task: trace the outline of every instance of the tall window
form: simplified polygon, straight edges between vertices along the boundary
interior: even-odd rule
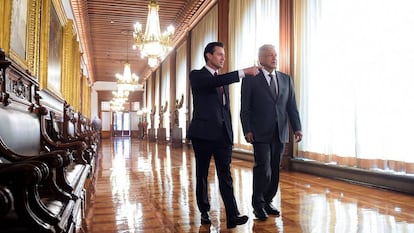
[[[188,111],[187,105],[188,101],[186,97],[187,84],[186,79],[187,81],[187,65],[186,61],[187,55],[186,57],[187,48],[186,43],[183,43],[179,48],[178,46],[176,57],[176,99],[180,100],[182,95],[184,95],[183,103],[181,108],[179,110],[179,127],[183,128],[182,134],[183,138],[186,138],[186,114]]]
[[[159,122],[164,128],[168,129],[172,128],[170,126],[170,112],[169,110],[171,105],[174,105],[174,100],[170,100],[170,61],[169,57],[163,61],[162,66],[162,71],[161,80],[162,80],[160,84],[161,104],[160,108],[163,107],[163,111],[166,110],[163,114],[163,122]],[[166,130],[166,137],[169,138],[170,132],[170,130]],[[160,110],[159,112],[158,110],[159,114],[161,114]]]
[[[390,171],[406,174],[414,174],[414,157],[411,147],[414,137],[414,106],[411,102],[414,98],[414,82],[412,76],[412,66],[414,62],[414,1],[408,0],[385,1],[369,0],[305,0],[295,2],[295,58],[295,69],[296,81],[300,76],[300,108],[303,125],[304,137],[299,146],[298,156],[323,162],[375,170]]]
[[[216,4],[206,15],[194,28],[191,32],[191,69],[198,69],[202,68],[205,64],[204,58],[203,54],[205,46],[210,42],[217,41],[218,29],[218,23],[217,19],[218,15],[217,5]]]
[[[204,54],[204,49],[206,45],[210,42],[217,41],[218,33],[218,14],[217,5],[215,5],[203,18],[193,29],[191,32],[191,69],[201,69],[205,65]],[[190,105],[189,114],[192,119],[192,105]],[[192,94],[190,91],[190,101],[192,104]]]
[[[147,115],[148,127],[151,127],[151,124],[154,128],[155,126],[155,122],[151,122],[151,119],[150,114],[154,107],[155,103],[152,103],[152,98],[151,98],[153,94],[153,82],[151,78],[150,76],[150,78],[146,80],[146,89],[145,87],[146,95],[146,101]]]
[[[155,109],[154,124],[154,128],[159,128],[159,111],[161,107],[162,104],[163,106],[163,103],[162,102],[160,106],[160,91],[161,93],[160,86],[160,69],[157,69],[155,73],[155,84],[154,103]]]
[[[236,70],[254,65],[258,60],[258,48],[264,44],[272,44],[278,48],[279,40],[279,1],[236,0],[230,0],[229,5],[229,45],[227,60],[229,66],[229,70]],[[234,134],[234,142],[238,147],[250,149],[250,147],[244,139],[240,121],[240,83],[230,85],[232,121]]]

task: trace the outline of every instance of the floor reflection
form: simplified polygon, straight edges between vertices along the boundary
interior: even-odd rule
[[[392,232],[399,233],[414,232],[414,197],[398,193],[364,187],[343,182],[326,179],[300,173],[282,172],[280,190],[272,203],[281,210],[282,216],[277,218],[271,217],[265,222],[255,221],[251,208],[252,162],[233,159],[232,168],[235,195],[241,214],[247,214],[250,219],[246,224],[230,230],[226,229],[225,211],[219,192],[218,183],[213,160],[210,168],[209,185],[212,225],[200,225],[200,218],[195,195],[195,160],[191,149],[183,148],[172,148],[167,144],[159,144],[127,138],[116,138],[112,140],[103,140],[100,148],[93,200],[88,203],[84,231],[93,233],[136,232],[250,232],[298,232],[313,233],[336,232],[351,233]]]

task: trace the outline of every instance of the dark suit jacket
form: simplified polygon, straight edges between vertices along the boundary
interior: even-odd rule
[[[230,104],[228,86],[226,85],[239,81],[238,71],[222,74],[215,77],[204,67],[200,70],[193,70],[190,74],[190,81],[193,98],[193,116],[188,130],[187,137],[191,139],[195,138],[214,141],[218,139],[223,132],[222,128],[224,123],[226,129],[229,141],[232,145],[233,141],[233,134],[231,122],[231,117],[229,105]],[[225,101],[226,103],[223,107],[222,98],[217,87],[224,86]]]
[[[277,71],[278,92],[278,96],[275,100],[270,92],[270,88],[262,71],[260,73],[255,77],[247,77],[243,79],[241,91],[241,111],[240,113],[244,135],[245,133],[252,132],[254,137],[254,141],[259,142],[270,143],[276,132],[276,126],[278,126],[278,135],[281,142],[286,144],[289,140],[289,131],[288,120],[289,120],[294,131],[301,130],[301,124],[295,98],[293,83],[290,77],[286,74]]]

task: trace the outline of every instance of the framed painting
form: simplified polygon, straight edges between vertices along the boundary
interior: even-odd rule
[[[63,53],[64,49],[63,36],[63,29],[67,19],[62,4],[60,0],[42,0],[42,9],[41,16],[42,20],[40,26],[40,49],[39,62],[40,60],[39,69],[39,77],[40,89],[48,91],[58,98],[62,98],[62,93],[61,89],[63,68]]]
[[[62,68],[62,55],[63,27],[56,10],[54,4],[50,4],[50,13],[49,36],[49,51],[48,55],[47,84],[47,88],[52,90],[54,92],[60,94],[61,92],[60,88]]]
[[[11,28],[12,28],[10,36],[10,46],[11,50],[15,53],[15,55],[19,57],[21,61],[26,61],[26,52],[27,34],[28,4],[28,0],[13,0],[12,4],[11,23]]]
[[[8,34],[4,36],[4,40],[3,42],[7,44],[6,49],[6,53],[8,53],[11,59],[21,66],[23,69],[27,70],[36,77],[38,69],[37,67],[38,63],[39,50],[38,39],[40,20],[40,2],[35,0],[14,0],[3,2],[4,3],[9,3],[5,7],[9,12],[9,19],[7,25],[4,26],[11,29],[2,31]]]

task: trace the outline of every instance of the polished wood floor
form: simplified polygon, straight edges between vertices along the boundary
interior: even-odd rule
[[[349,233],[414,232],[414,196],[318,177],[301,173],[283,171],[281,175],[280,190],[274,200],[274,205],[281,210],[281,217],[271,217],[263,222],[255,220],[251,208],[252,162],[232,159],[232,172],[236,198],[241,213],[249,216],[249,221],[244,225],[227,230],[224,207],[220,196],[213,162],[210,168],[210,184],[209,188],[211,207],[212,225],[201,225],[195,197],[195,162],[192,150],[185,147],[177,149],[165,144],[159,144],[127,138],[103,139],[100,146],[95,179],[89,189],[93,197],[88,201],[81,231],[92,233],[127,233],[150,232],[158,233],[179,232],[226,232],[249,233],[283,232],[292,233],[302,232],[309,233]]]

